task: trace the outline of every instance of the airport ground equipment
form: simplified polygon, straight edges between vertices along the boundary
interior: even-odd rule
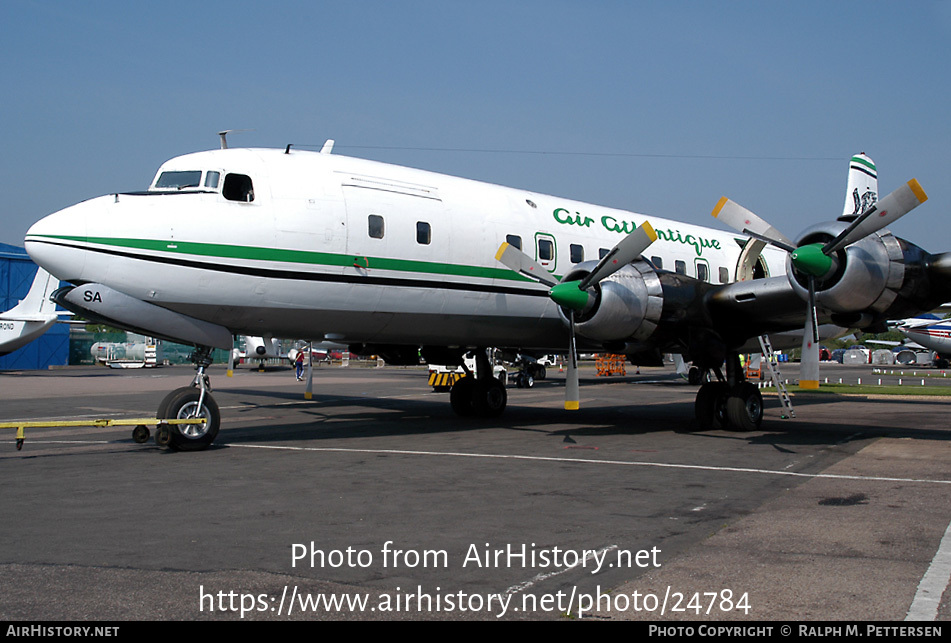
[[[0,429],[16,429],[16,449],[21,451],[25,440],[25,429],[37,428],[93,427],[97,428],[123,426],[134,426],[132,436],[134,441],[141,444],[147,442],[150,436],[148,425],[156,425],[156,443],[162,446],[171,446],[169,439],[173,426],[175,431],[190,431],[193,427],[203,431],[207,420],[203,418],[108,418],[104,419],[55,421],[51,420],[0,422]]]
[[[599,354],[596,360],[597,376],[626,375],[625,360],[625,356],[617,354]]]
[[[759,340],[763,357],[762,361],[765,365],[777,389],[783,409],[782,419],[795,418],[795,413],[793,409],[791,400],[780,373],[777,360],[769,339],[767,335],[760,335]]]
[[[445,367],[431,367],[429,374],[429,384],[435,392],[442,392],[449,391],[456,381],[465,376],[464,372],[452,370],[454,371],[441,370]]]

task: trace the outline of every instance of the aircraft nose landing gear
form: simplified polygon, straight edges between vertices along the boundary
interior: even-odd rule
[[[738,355],[731,355],[727,360],[727,375],[726,380],[713,381],[704,383],[698,392],[695,403],[695,416],[701,430],[722,428],[741,431],[751,431],[759,429],[762,422],[764,408],[762,395],[757,387],[744,379]],[[718,377],[721,372],[717,369]]]
[[[192,356],[197,372],[191,386],[178,388],[166,396],[159,405],[157,415],[158,419],[205,419],[203,424],[176,424],[167,426],[167,435],[156,433],[156,442],[177,451],[200,451],[211,445],[219,432],[220,424],[220,412],[217,404],[210,394],[211,386],[205,370],[211,363],[211,348],[199,347]]]
[[[450,392],[450,402],[453,409],[459,416],[498,417],[503,413],[507,404],[507,393],[503,382],[497,378],[493,376],[491,363],[489,362],[486,350],[480,348],[475,351],[476,367],[474,374],[466,367],[466,376],[456,381]]]

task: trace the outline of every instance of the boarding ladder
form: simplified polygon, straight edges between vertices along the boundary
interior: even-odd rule
[[[776,357],[772,349],[771,344],[767,335],[760,335],[759,341],[767,370],[777,389],[783,409],[782,419],[794,418],[795,414],[793,409],[791,400],[780,373]]]

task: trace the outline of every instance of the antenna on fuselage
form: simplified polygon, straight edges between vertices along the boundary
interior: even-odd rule
[[[320,151],[321,154],[331,154],[335,141],[332,139],[327,139]]]
[[[247,129],[231,129],[218,132],[220,139],[220,149],[228,149],[227,136],[230,133],[235,132],[239,132],[254,131]]]

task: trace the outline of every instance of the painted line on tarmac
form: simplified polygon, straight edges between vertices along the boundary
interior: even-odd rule
[[[490,454],[384,449],[361,449],[334,447],[306,447],[231,443],[218,445],[231,448],[266,449],[305,452],[327,452],[373,454],[501,459],[546,462],[569,463],[620,466],[634,466],[712,471],[735,473],[747,473],[818,479],[919,483],[951,485],[951,480],[906,478],[819,473],[815,474],[785,471],[748,468],[633,461],[602,460],[579,458],[570,458],[505,454]]]
[[[618,549],[618,545],[611,545],[602,548],[596,551],[592,550],[585,555],[583,559],[574,564],[560,569],[545,573],[541,573],[529,580],[517,584],[510,587],[500,594],[504,596],[512,595],[523,591],[539,583],[570,571],[578,567],[583,567],[593,557],[602,557],[609,552]]]
[[[920,582],[915,596],[905,619],[907,621],[933,621],[937,619],[940,601],[951,580],[951,523],[945,532],[938,549],[928,569]]]

